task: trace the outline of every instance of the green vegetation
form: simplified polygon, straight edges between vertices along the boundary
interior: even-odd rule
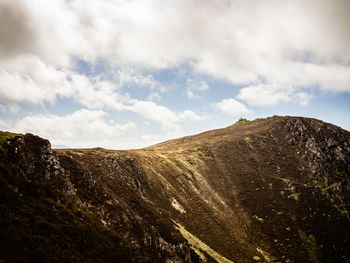
[[[304,148],[306,143],[304,142],[299,142],[297,145],[298,148]]]
[[[209,148],[204,146],[205,147],[198,147],[194,148],[195,154],[200,157],[204,157],[206,158],[213,159],[213,157],[214,157],[212,152],[211,152]]]
[[[276,259],[274,258],[268,253],[259,248],[255,249],[262,255],[266,263],[267,261],[268,263],[273,261]]]
[[[327,192],[326,191],[335,187],[339,185],[340,183],[341,182],[337,182],[333,183],[326,187],[321,188],[322,193],[323,192]]]
[[[324,123],[321,121],[318,120],[316,121],[318,125],[322,127],[323,125],[324,127]]]
[[[345,177],[348,175],[346,173],[338,170],[335,170],[335,174],[339,177]]]
[[[308,253],[312,262],[317,263],[319,262],[318,258],[320,257],[319,255],[318,246],[316,242],[315,236],[312,234],[307,235],[304,231],[300,230],[298,230],[300,238],[303,242],[304,246]]]
[[[348,213],[348,207],[350,207],[350,204],[343,204],[339,205],[332,205],[333,207],[337,209],[338,213],[340,213],[342,215],[347,215]]]
[[[245,141],[248,145],[251,151],[252,150],[254,149],[251,143],[251,138],[249,137],[245,137],[244,139]]]
[[[160,158],[160,162],[165,165],[169,167],[171,167],[175,168],[175,169],[179,174],[183,173],[183,170],[181,168],[173,158],[169,158],[165,155],[163,155],[159,154],[158,157]]]
[[[261,258],[258,256],[253,256],[253,259],[256,261],[261,261]]]
[[[0,131],[0,149],[2,149],[2,145],[8,140],[16,137],[17,136],[21,136],[22,134],[13,133],[9,132],[4,132]]]
[[[206,262],[206,258],[203,252],[207,253],[207,254],[219,263],[232,263],[234,262],[224,257],[215,251],[210,247],[203,242],[198,238],[185,229],[181,224],[174,222],[176,225],[176,229],[178,229],[185,239],[189,242],[192,247],[193,250],[201,257],[204,262]]]
[[[42,262],[47,260],[51,262],[111,262],[130,258],[133,252],[129,244],[121,244],[122,239],[119,234],[105,228],[94,214],[83,210],[73,204],[59,204],[51,199],[47,199],[40,202],[32,201],[32,204],[20,207],[13,213],[8,214],[2,210],[1,222],[6,224],[6,231],[2,232],[3,237],[9,243],[6,247],[11,246],[8,250],[1,250],[1,258],[8,262],[22,262],[23,260],[27,262]]]
[[[299,197],[300,193],[295,193],[288,195],[288,198],[292,198],[297,201],[299,200]]]
[[[244,124],[249,122],[250,121],[244,118],[240,118],[236,123],[240,124]]]
[[[264,222],[264,219],[259,217],[256,215],[254,215],[253,218],[262,223]]]
[[[72,153],[79,156],[84,156],[85,153],[81,151],[73,150]]]

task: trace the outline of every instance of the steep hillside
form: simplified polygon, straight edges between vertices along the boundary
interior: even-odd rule
[[[229,127],[162,143],[145,149],[125,151],[107,150],[103,148],[51,150],[49,142],[31,134],[21,135],[2,133],[0,140],[3,144],[0,151],[0,221],[0,262],[226,262],[350,262],[350,208],[350,133],[336,126],[313,119],[294,117],[273,117],[251,121],[240,121]]]

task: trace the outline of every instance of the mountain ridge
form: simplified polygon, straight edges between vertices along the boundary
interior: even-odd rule
[[[350,164],[350,133],[336,126],[314,119],[299,117],[273,117],[251,121],[241,121],[226,128],[214,130],[161,143],[143,149],[118,151],[100,148],[88,149],[51,149],[48,141],[29,134],[10,138],[2,146],[0,162],[3,194],[1,223],[6,222],[18,237],[11,237],[6,229],[1,228],[5,249],[0,250],[3,261],[21,262],[21,257],[16,252],[16,244],[26,248],[21,235],[36,242],[40,251],[20,251],[30,260],[54,256],[58,262],[63,259],[79,262],[137,262],[349,262],[349,214],[350,192],[349,184]],[[47,227],[47,245],[37,241],[45,235],[39,231],[41,223]],[[107,242],[105,246],[96,246],[93,239]],[[39,222],[34,213],[41,214],[47,210],[50,216],[41,215]],[[33,226],[24,220],[24,214],[31,217]],[[60,230],[73,227],[69,235]],[[74,220],[72,224],[64,217],[60,213]],[[86,236],[79,236],[81,228]],[[56,230],[64,236],[59,238]],[[24,229],[31,229],[29,235]],[[55,239],[62,241],[54,244]]]

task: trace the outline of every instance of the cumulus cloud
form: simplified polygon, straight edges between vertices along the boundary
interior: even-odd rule
[[[239,0],[217,1],[187,0],[162,0],[140,1],[116,0],[111,1],[97,0],[11,0],[0,0],[0,100],[7,108],[18,109],[17,103],[28,103],[41,104],[45,102],[53,103],[59,98],[69,98],[90,109],[110,109],[135,112],[148,120],[160,123],[164,129],[173,129],[182,121],[203,119],[192,111],[174,111],[163,105],[155,104],[158,92],[163,92],[165,88],[154,79],[151,73],[161,69],[172,69],[184,64],[189,65],[192,74],[201,73],[242,87],[236,98],[254,106],[271,106],[286,102],[295,101],[305,106],[313,97],[309,88],[332,92],[350,92],[350,17],[348,13],[350,2],[346,0],[291,0],[281,1]],[[232,115],[246,114],[251,111],[243,104],[231,98],[214,104],[214,108]],[[94,65],[102,61],[112,74],[98,74],[90,78],[77,70],[76,60]],[[152,91],[148,101],[137,100],[122,89],[131,85],[147,87]],[[187,98],[197,98],[201,92],[209,88],[207,83],[188,79],[186,92]]]
[[[281,102],[288,102],[291,100],[288,94],[289,92],[278,87],[273,87],[266,85],[260,85],[256,86],[250,86],[240,89],[239,93],[236,98],[246,101],[249,105],[254,106],[273,106],[278,104]]]
[[[0,119],[0,126],[1,130],[5,130],[5,131],[10,129],[11,127],[9,123],[5,121]]]
[[[1,38],[1,55],[31,53],[52,66],[69,68],[75,56],[91,63],[103,58],[113,64],[126,65],[148,68],[168,68],[190,60],[193,70],[244,85],[259,84],[259,79],[264,78],[270,85],[279,82],[289,84],[292,79],[303,79],[306,84],[318,85],[325,90],[349,91],[348,83],[350,54],[350,34],[349,29],[350,19],[347,13],[350,8],[349,0],[311,0],[306,3],[302,0],[272,1],[267,2],[257,0],[201,1],[197,0],[163,1],[158,0],[137,2],[122,0],[109,1],[95,0],[53,0],[48,3],[38,0],[18,0],[10,1],[1,0],[1,32],[5,37]]]
[[[161,96],[156,92],[152,92],[148,97],[148,100],[153,101],[159,101],[161,100]]]
[[[66,145],[72,147],[93,147],[97,146],[112,147],[117,147],[118,139],[125,133],[137,126],[133,122],[129,122],[122,124],[107,123],[105,119],[107,112],[100,110],[92,110],[82,109],[70,114],[61,116],[50,114],[44,114],[30,115],[18,120],[13,124],[6,123],[5,121],[0,122],[1,129],[10,129],[15,132],[26,133],[31,133],[50,139],[51,143],[57,145]],[[113,144],[109,145],[105,144],[107,140],[112,141],[114,140]]]
[[[310,100],[314,97],[312,93],[308,93],[304,92],[300,91],[302,92],[298,92],[294,95],[296,95],[296,99],[298,103],[302,106],[305,106],[309,104]]]
[[[12,60],[0,60],[0,98],[2,102],[10,103],[25,102],[38,104],[46,101],[53,102],[57,96],[69,96],[73,94],[70,88],[71,85],[67,79],[67,73],[44,63],[39,57],[31,55],[24,55],[13,58]]]
[[[200,121],[204,120],[208,118],[208,116],[201,116],[197,114],[190,110],[186,110],[177,115],[178,116],[179,120],[186,121]]]
[[[99,80],[92,84],[86,77],[78,75],[73,75],[72,81],[76,88],[77,92],[74,96],[81,104],[89,108],[107,108],[119,111],[128,111],[136,113],[144,117],[145,119],[159,123],[166,130],[179,128],[179,123],[185,121],[198,121],[203,120],[206,116],[200,116],[189,109],[182,112],[176,112],[163,105],[159,105],[153,101],[148,101],[133,99],[129,95],[120,93],[113,83],[102,81]],[[160,96],[156,93],[152,93],[148,99],[160,99]]]
[[[108,112],[101,110],[82,109],[66,115],[44,114],[30,114],[13,122],[0,119],[0,130],[5,130],[22,133],[32,133],[48,139],[55,146],[78,147],[103,147],[113,149],[125,149],[145,147],[162,141],[186,135],[178,124],[179,122],[194,121],[199,121],[204,119],[193,112],[188,110],[178,113],[170,111],[155,104],[142,102],[135,111],[141,109],[146,112],[146,119],[153,121],[158,116],[163,121],[155,120],[162,124],[164,129],[162,133],[152,133],[144,132],[135,137],[130,138],[130,133],[135,132],[136,125],[133,121],[128,121],[124,123],[116,123],[113,121],[108,121]],[[169,120],[166,118],[173,118]]]
[[[149,101],[143,101],[133,100],[131,104],[125,107],[126,109],[137,113],[141,115],[150,121],[154,121],[160,123],[165,130],[179,130],[179,123],[185,121],[197,121],[204,120],[206,116],[200,116],[190,110],[186,110],[182,112],[175,112],[171,110],[164,106],[158,105],[156,103]]]
[[[28,10],[24,10],[22,5],[17,5],[16,1],[0,1],[0,57],[6,57],[11,56],[17,53],[26,52],[30,52],[32,43],[36,41],[35,39],[36,35],[35,33],[35,29],[31,27],[30,23],[27,23],[28,19]]]
[[[25,55],[17,57],[12,61],[5,60],[0,62],[0,95],[1,101],[4,102],[11,111],[18,111],[18,107],[16,103],[26,102],[32,104],[42,104],[46,102],[54,103],[58,97],[66,97],[74,100],[86,108],[95,109],[111,109],[119,111],[131,111],[139,114],[149,120],[160,123],[165,128],[176,127],[178,122],[185,120],[198,120],[202,118],[192,112],[192,114],[188,114],[189,110],[182,113],[176,113],[164,106],[157,105],[156,102],[136,100],[132,98],[126,93],[120,89],[128,85],[136,85],[142,87],[147,86],[150,90],[159,89],[159,85],[152,77],[140,75],[133,71],[127,70],[119,70],[114,73],[112,80],[105,80],[100,76],[89,77],[70,71],[56,69],[44,63],[38,57],[31,55]],[[161,96],[156,92],[152,92],[148,99],[159,100]]]
[[[0,60],[0,101],[10,104],[19,103],[23,102],[33,104],[41,104],[45,102],[54,103],[58,97],[67,97],[72,98],[83,105],[89,107],[94,107],[102,104],[117,104],[123,101],[120,91],[122,87],[134,86],[141,87],[146,87],[152,90],[156,89],[161,90],[161,85],[153,79],[151,75],[143,75],[131,70],[127,70],[119,69],[112,72],[108,72],[96,76],[88,77],[82,74],[77,73],[68,69],[58,69],[50,65],[45,63],[37,56],[26,54],[16,57],[11,60]],[[108,73],[111,75],[107,81],[105,75]]]
[[[263,84],[254,86],[255,85],[245,87],[239,90],[239,92],[236,98],[244,101],[251,106],[270,107],[275,106],[281,103],[294,102],[298,103],[303,106],[307,105],[314,97],[312,90],[308,91],[304,91],[301,89],[286,85],[270,85]]]
[[[225,99],[217,103],[212,104],[212,106],[213,108],[222,112],[228,115],[230,115],[236,117],[241,116],[245,116],[253,112],[249,109],[243,104],[232,98],[228,98],[230,99]]]
[[[191,79],[187,79],[186,95],[188,99],[200,98],[200,96],[194,93],[204,91],[209,89],[209,88],[208,84],[204,81],[198,81]]]
[[[123,87],[136,86],[140,88],[147,88],[151,90],[157,90],[161,92],[164,92],[164,88],[163,86],[159,81],[155,80],[152,74],[143,74],[131,68],[123,68],[109,73],[112,75],[111,79],[115,82],[117,82],[120,87]]]

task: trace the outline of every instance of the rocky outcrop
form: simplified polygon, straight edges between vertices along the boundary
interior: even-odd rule
[[[316,119],[298,118],[292,118],[287,121],[285,126],[286,132],[286,138],[289,143],[297,148],[297,153],[305,163],[305,167],[301,167],[301,169],[307,168],[315,186],[319,187],[332,203],[337,208],[350,219],[350,175],[350,139],[349,132],[343,130],[336,126],[322,122]]]

